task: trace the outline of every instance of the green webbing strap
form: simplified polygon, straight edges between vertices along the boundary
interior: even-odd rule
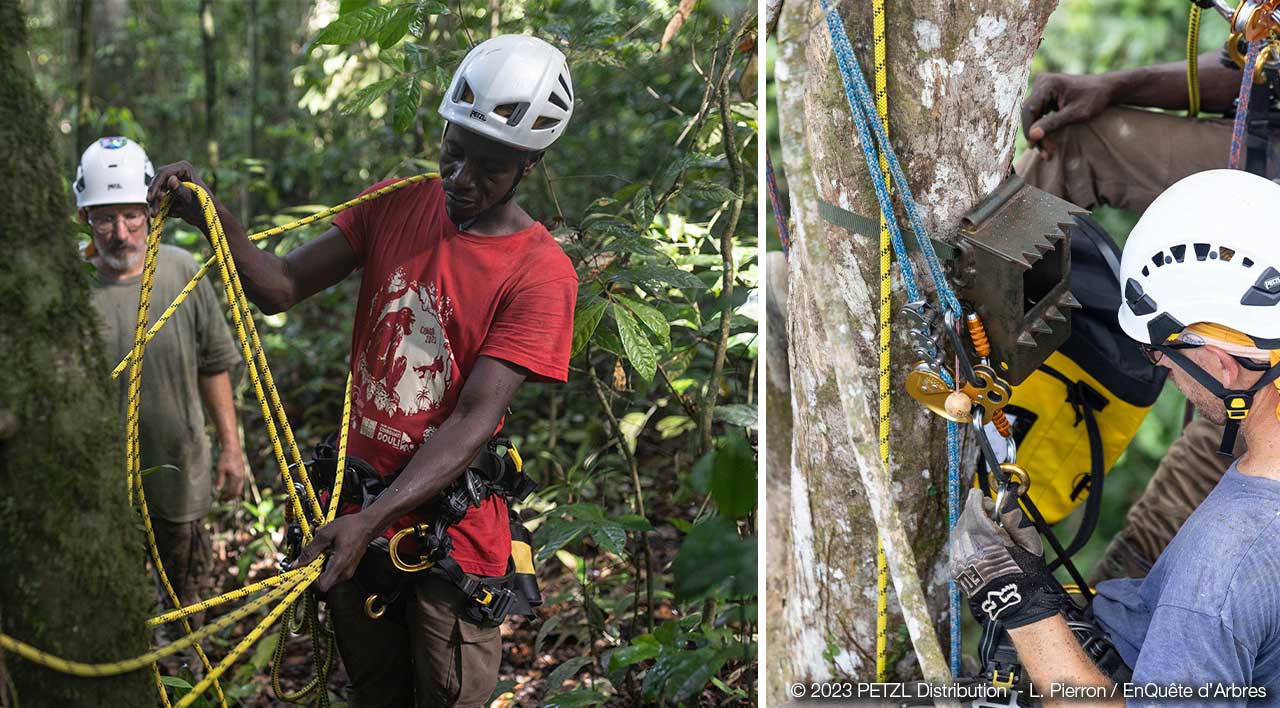
[[[819,200],[819,215],[827,222],[856,234],[870,235],[878,233],[879,228],[878,221],[846,210],[824,200]]]

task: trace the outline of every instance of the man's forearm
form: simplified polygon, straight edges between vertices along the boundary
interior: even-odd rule
[[[247,297],[266,314],[273,314],[286,310],[295,303],[294,289],[287,260],[257,246],[249,239],[245,230],[232,213],[215,198],[214,203]]]
[[[198,381],[200,395],[214,423],[220,446],[224,450],[230,449],[240,450],[239,432],[230,381],[230,377],[227,371],[217,373],[206,376],[199,376]]]
[[[1186,110],[1189,104],[1185,61],[1148,66],[1113,72],[1104,75],[1114,83],[1114,104],[1178,110]],[[1200,86],[1201,106],[1203,111],[1220,113],[1230,109],[1238,92],[1241,75],[1238,69],[1223,67],[1219,60],[1220,52],[1212,51],[1200,55],[1197,66]]]
[[[1077,699],[1066,700],[1052,697],[1051,686],[1055,684],[1070,686],[1099,686],[1111,689],[1114,684],[1088,657],[1080,647],[1062,615],[1055,615],[1009,631],[1021,662],[1038,691],[1044,696],[1043,705],[1049,708],[1057,706],[1072,706],[1076,708],[1086,705],[1111,706],[1124,706],[1124,699],[1090,701],[1084,704]]]
[[[445,490],[462,472],[491,435],[498,421],[481,420],[484,416],[454,413],[420,447],[403,471],[377,500],[361,513],[367,515],[368,533],[375,537],[404,515],[422,506]]]

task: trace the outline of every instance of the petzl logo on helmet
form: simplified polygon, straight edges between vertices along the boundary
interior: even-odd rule
[[[473,110],[470,112],[470,116],[481,121],[487,122],[487,117],[483,113]]]
[[[994,621],[1007,610],[1020,604],[1022,600],[1015,584],[1009,584],[997,590],[989,591],[987,598],[981,605],[981,609]]]
[[[1269,291],[1275,291],[1280,285],[1280,276],[1268,279],[1264,283],[1264,288]]]

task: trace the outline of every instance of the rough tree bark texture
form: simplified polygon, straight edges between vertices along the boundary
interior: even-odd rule
[[[822,221],[817,208],[821,198],[875,221],[878,210],[818,1],[785,0],[778,28],[775,70],[784,165],[790,190],[793,244],[788,295],[771,289],[770,297],[788,296],[790,381],[794,426],[789,467],[771,464],[770,478],[784,476],[790,503],[789,548],[769,547],[770,554],[791,553],[789,575],[768,589],[785,597],[782,624],[769,624],[770,694],[778,697],[787,682],[847,676],[869,679],[875,674],[875,530],[860,469],[883,479],[877,438],[878,233],[851,233]],[[950,240],[963,213],[1003,179],[1011,163],[1018,113],[1031,59],[1055,0],[888,1],[889,114],[894,144],[929,229]],[[904,521],[911,548],[888,547],[891,565],[915,561],[940,643],[947,647],[946,571],[943,562],[947,509],[945,423],[906,397],[901,385],[912,359],[904,327],[894,327],[890,490]],[[839,9],[861,65],[869,73],[872,65],[871,2],[846,0]],[[890,620],[891,674],[904,679],[920,675],[905,625],[895,611]],[[904,296],[895,266],[895,318]],[[933,298],[932,286],[921,286]]]
[[[27,52],[25,22],[16,0],[0,0],[0,99],[0,142],[8,153],[0,197],[0,303],[0,353],[6,372],[0,379],[0,631],[66,658],[88,661],[111,661],[144,653],[149,643],[144,621],[150,604],[143,555],[143,541],[126,497],[123,457],[123,428],[115,412],[115,398],[89,298],[88,277],[76,250],[69,220],[71,202],[64,188],[64,165],[55,154],[47,105],[36,89]],[[109,679],[73,679],[6,654],[4,663],[24,708],[48,706],[103,706],[135,708],[155,702],[154,689],[145,671]]]

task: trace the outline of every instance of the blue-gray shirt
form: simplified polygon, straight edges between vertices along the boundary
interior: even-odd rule
[[[1258,687],[1265,688],[1266,698],[1227,698],[1220,695],[1192,699],[1189,703],[1245,706],[1280,705],[1280,481],[1241,474],[1233,464],[1206,500],[1193,513],[1144,579],[1119,579],[1099,583],[1093,607],[1095,615],[1133,671],[1133,684]],[[1163,701],[1130,700],[1130,704],[1151,704]]]

